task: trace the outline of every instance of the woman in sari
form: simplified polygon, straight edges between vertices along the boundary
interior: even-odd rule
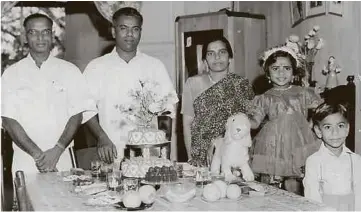
[[[185,144],[190,164],[200,166],[207,166],[207,153],[213,139],[223,135],[225,131],[225,125],[227,120],[230,116],[240,112],[247,113],[247,108],[254,96],[254,93],[247,79],[229,72],[229,65],[233,55],[232,49],[229,42],[225,37],[210,39],[204,46],[202,50],[202,58],[208,70],[205,74],[198,75],[188,78],[184,86],[182,98],[182,108]]]

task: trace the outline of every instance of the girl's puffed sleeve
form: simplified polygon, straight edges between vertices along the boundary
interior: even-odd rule
[[[264,95],[257,95],[253,100],[249,111],[250,117],[254,123],[258,126],[259,126],[265,117],[266,116],[266,112],[267,104],[266,99]]]
[[[320,104],[323,102],[323,101],[319,94],[317,94],[313,88],[307,88],[309,87],[305,88],[305,103],[307,108],[315,108]]]

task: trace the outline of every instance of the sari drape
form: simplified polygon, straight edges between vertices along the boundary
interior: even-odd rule
[[[240,112],[247,113],[250,102],[254,98],[254,93],[250,85],[248,80],[233,73],[229,73],[226,77],[222,79],[218,82],[202,93],[195,99],[193,104],[195,116],[191,126],[191,152],[192,160],[189,162],[193,165],[202,166],[207,166],[207,152],[212,140],[224,134],[225,130],[225,125],[228,118],[233,115]]]

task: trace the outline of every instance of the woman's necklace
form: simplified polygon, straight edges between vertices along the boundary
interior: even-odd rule
[[[216,80],[215,82],[211,75],[212,74],[208,73],[208,77],[211,83],[214,84],[216,83]]]
[[[220,80],[216,81],[214,80],[211,74],[211,72],[207,72],[209,73],[207,74],[209,79],[212,84],[214,84],[218,82]],[[226,75],[225,74],[222,78],[226,76],[228,73],[228,70],[226,74]]]
[[[274,90],[285,91],[285,90],[289,90],[292,86],[292,85],[287,86],[289,87],[283,88],[276,88],[275,86]]]

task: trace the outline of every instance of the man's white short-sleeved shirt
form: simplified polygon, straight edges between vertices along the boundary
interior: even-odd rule
[[[89,63],[84,72],[88,85],[90,91],[97,105],[100,124],[106,133],[119,149],[124,147],[128,139],[128,132],[136,127],[134,123],[129,121],[124,113],[119,111],[119,106],[128,106],[134,104],[134,98],[130,94],[131,91],[139,90],[140,86],[140,81],[152,81],[158,83],[157,95],[161,96],[172,95],[171,102],[173,107],[169,109],[174,117],[175,109],[174,105],[178,102],[177,95],[167,71],[164,65],[160,60],[147,55],[138,50],[135,57],[131,59],[128,63],[121,59],[114,48],[112,52],[101,57],[94,59]],[[89,113],[85,113],[86,116],[94,116],[95,114]]]
[[[72,116],[87,110],[95,110],[95,105],[89,97],[89,93],[87,91],[85,78],[76,66],[66,61],[50,56],[43,63],[40,68],[36,66],[35,62],[29,53],[29,55],[8,68],[2,76],[2,108],[1,115],[15,120],[22,126],[29,137],[44,151],[50,148],[54,147],[63,132],[68,121]],[[37,171],[33,160],[30,156],[15,145],[14,145],[14,159],[13,170],[22,169],[25,171]],[[61,170],[71,168],[70,157],[67,149],[59,161],[57,168]],[[83,122],[88,121],[83,118]]]

